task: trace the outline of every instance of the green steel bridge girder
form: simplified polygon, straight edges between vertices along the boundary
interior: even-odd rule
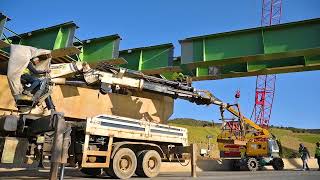
[[[290,23],[267,27],[250,29],[216,34],[189,38],[180,41],[182,48],[182,56],[173,62],[173,44],[167,44],[123,50],[119,52],[119,44],[120,38],[118,35],[114,35],[74,42],[74,34],[77,27],[73,22],[69,22],[46,28],[33,31],[8,38],[12,43],[32,46],[51,50],[64,59],[56,62],[85,61],[94,64],[105,60],[115,65],[119,65],[130,69],[139,70],[147,74],[161,74],[170,77],[175,72],[182,72],[199,80],[204,79],[218,79],[234,77],[239,77],[270,73],[280,73],[302,71],[316,70],[320,69],[320,19],[313,19],[304,21]],[[1,14],[0,19],[2,30],[8,18]],[[77,56],[70,56],[75,54],[80,54]],[[8,52],[8,49],[2,49]]]
[[[320,19],[313,19],[308,20],[272,26],[229,32],[209,35],[189,38],[180,41],[182,54],[181,60],[181,64],[191,69],[198,68],[197,75],[204,75],[210,66],[220,66],[220,71],[241,72],[247,72],[262,71],[267,68],[276,68],[288,66],[311,66],[320,63],[320,59],[316,56],[320,54]]]
[[[69,57],[70,55],[79,54],[80,50],[73,46],[74,36],[76,28],[78,28],[75,23],[71,22],[65,23],[49,27],[36,30],[21,34],[12,36],[8,38],[2,39],[1,42],[4,42],[5,46],[0,47],[2,49],[1,54],[4,54],[4,57],[8,56],[9,50],[8,46],[11,44],[17,44],[36,47],[37,48],[52,50],[52,55],[55,62],[58,59],[68,57],[68,60],[64,59],[65,60],[57,62],[69,62],[73,59]]]
[[[174,47],[173,44],[169,43],[170,44],[164,44],[153,46],[136,48],[132,49],[124,50],[120,51],[119,56],[127,61],[127,64],[121,65],[121,66],[129,69],[138,70],[143,72],[146,74],[160,74],[164,72],[167,72],[180,71],[180,67],[178,66],[173,66],[173,51]]]
[[[107,36],[96,38],[85,40],[81,42],[75,42],[74,45],[77,46],[81,46],[81,52],[79,55],[79,59],[80,61],[84,61],[90,63],[97,63],[101,61],[117,59],[119,56],[119,47],[120,39],[121,39],[119,35],[115,34],[116,35]],[[127,63],[124,61],[120,61],[122,62],[118,62],[118,64]]]
[[[104,36],[104,37],[90,39],[82,41],[75,41],[75,30],[78,28],[75,23],[71,22],[67,22],[62,24],[57,25],[32,31],[8,38],[10,42],[9,43],[31,46],[44,49],[53,50],[52,54],[54,58],[53,62],[57,63],[75,61],[85,61],[91,63],[95,63],[99,61],[109,60],[112,59],[114,64],[114,58],[118,58],[119,52],[119,45],[120,39],[119,35]],[[120,64],[122,63],[126,63],[126,61],[117,59],[116,63]],[[4,51],[9,52],[7,47]],[[76,54],[80,54],[77,57]]]
[[[265,61],[258,61],[242,63],[231,64],[219,66],[200,67],[188,72],[193,72],[193,80],[210,80],[230,78],[243,77],[260,75],[271,74],[275,74],[296,72],[311,71],[316,70],[320,70],[320,56],[310,56],[306,57],[302,56],[303,57],[294,57],[290,58],[273,60]],[[253,63],[255,70],[248,70],[250,67]],[[259,65],[257,69],[255,66]],[[307,65],[306,62],[310,62]]]
[[[52,50],[65,48],[73,46],[73,41],[76,28],[78,28],[75,23],[71,22],[66,22],[68,23],[65,23],[46,28],[40,29],[25,33],[21,34],[17,36],[10,37],[11,43],[24,45],[31,46],[44,49]]]

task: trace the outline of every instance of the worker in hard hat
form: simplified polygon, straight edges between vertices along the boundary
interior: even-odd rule
[[[27,95],[23,94],[24,89],[22,84],[21,81],[21,77],[23,74],[27,74],[26,69],[31,70],[33,65],[34,64],[30,64],[30,61],[33,61],[33,63],[41,59],[45,59],[46,63],[43,64],[47,64],[41,67],[43,71],[44,70],[49,69],[49,66],[51,58],[51,51],[42,49],[38,49],[33,47],[21,45],[16,45],[12,44],[10,47],[10,59],[9,57],[7,76],[10,88],[13,96],[16,101],[22,99],[31,100],[31,98]],[[39,72],[40,71],[38,67],[34,66],[38,71]],[[27,90],[25,93],[29,94],[28,93]]]
[[[173,81],[177,81],[180,82],[185,85],[190,86],[191,86],[192,80],[191,78],[187,76],[180,72],[173,72],[171,76],[171,78]]]
[[[315,158],[317,158],[318,167],[318,171],[320,171],[320,142],[318,142],[316,143]]]
[[[171,76],[171,79],[174,81],[185,82],[186,81],[186,77],[183,73],[179,72],[173,72]]]
[[[308,170],[309,170],[309,166],[308,166],[307,162],[310,157],[310,154],[307,148],[301,143],[299,149],[299,153],[303,163],[303,167],[302,169],[303,171]]]
[[[22,94],[30,96],[32,96],[33,93],[32,93],[36,88],[36,87],[40,85],[40,81],[39,78],[35,77],[38,75],[42,75],[48,73],[50,73],[50,69],[42,70],[37,70],[35,66],[37,66],[42,61],[47,59],[49,55],[49,54],[47,55],[42,55],[38,57],[33,58],[29,63],[26,69],[24,70],[22,75],[21,76],[21,81],[23,85],[24,89],[24,90],[22,93]]]

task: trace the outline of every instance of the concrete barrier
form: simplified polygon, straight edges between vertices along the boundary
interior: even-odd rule
[[[225,171],[230,170],[230,161],[228,160],[198,160],[197,163],[197,170],[198,172],[207,171]],[[178,163],[174,162],[174,163],[167,162],[163,162],[161,168],[161,172],[190,172],[191,168],[190,163],[186,166],[183,166]],[[302,167],[302,162],[300,158],[297,158],[293,159],[283,159],[284,163],[284,169],[287,170],[294,170],[301,169]],[[309,159],[308,164],[311,169],[318,169],[317,159]],[[272,167],[271,166],[267,166],[264,168],[268,169],[272,169]],[[187,162],[183,163],[181,164],[186,164]]]

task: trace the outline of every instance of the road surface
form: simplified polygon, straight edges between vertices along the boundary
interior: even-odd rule
[[[320,171],[313,170],[311,171],[300,171],[296,170],[286,171],[273,171],[259,171],[255,172],[243,171],[233,171],[235,172],[227,171],[216,171],[198,172],[198,179],[228,180],[236,180],[240,179],[251,180],[255,179],[264,180],[280,180],[278,179],[287,180],[320,180]],[[49,172],[50,171],[46,169],[42,170],[37,170],[33,169],[29,170],[21,169],[0,169],[0,180],[12,180],[47,179]],[[89,180],[93,180],[112,179],[106,176],[102,177],[91,178],[85,175],[81,174],[78,170],[72,169],[66,169],[65,175],[66,173],[65,179]],[[176,180],[187,179],[194,179],[189,176],[191,173],[161,173],[158,177],[153,179],[165,180],[170,179]],[[147,180],[144,178],[132,177],[132,179],[139,180],[137,179]]]

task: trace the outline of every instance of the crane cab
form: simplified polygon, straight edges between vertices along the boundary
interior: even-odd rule
[[[247,156],[251,157],[255,156],[268,157],[280,157],[280,149],[278,145],[277,140],[272,139],[268,139],[264,141],[250,142],[247,143],[247,153],[246,151]]]

